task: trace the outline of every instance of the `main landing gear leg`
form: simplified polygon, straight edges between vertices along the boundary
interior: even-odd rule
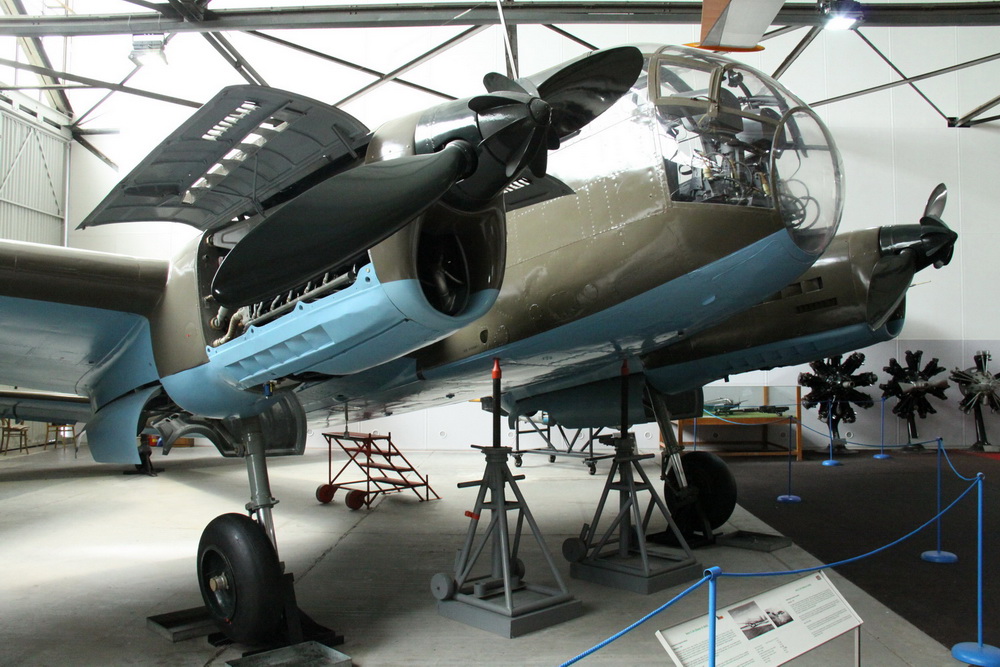
[[[243,452],[248,472],[251,500],[246,506],[249,515],[227,514],[216,517],[206,528],[199,543],[197,566],[199,586],[210,617],[229,641],[256,646],[276,647],[313,639],[332,646],[343,642],[343,638],[315,623],[299,610],[296,604],[292,574],[283,572],[283,565],[278,559],[272,509],[277,501],[271,494],[267,471],[265,446],[259,417],[241,421]]]
[[[669,410],[663,396],[652,387],[647,385],[647,393],[664,441],[664,447],[661,477],[664,481],[664,498],[677,527],[692,549],[715,543],[716,537],[714,531],[728,521],[735,509],[737,496],[736,481],[728,467],[721,458],[709,452],[693,451],[682,455],[682,449],[674,434]],[[649,538],[670,544],[674,540],[669,530]]]

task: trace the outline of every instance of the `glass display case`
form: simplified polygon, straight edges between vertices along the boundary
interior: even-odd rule
[[[800,386],[741,386],[709,385],[704,388],[704,417],[676,420],[678,443],[686,449],[693,450],[704,449],[721,456],[733,455],[750,456],[788,456],[790,451],[798,460],[802,460],[801,392]]]

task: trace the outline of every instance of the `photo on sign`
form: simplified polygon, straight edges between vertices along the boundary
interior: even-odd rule
[[[770,620],[768,616],[755,601],[751,602],[729,609],[728,612],[747,638],[751,640],[775,629],[775,625]]]
[[[784,609],[776,607],[771,607],[765,609],[769,619],[776,627],[780,627],[794,620],[790,614]]]

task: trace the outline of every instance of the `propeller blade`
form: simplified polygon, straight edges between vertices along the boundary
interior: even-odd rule
[[[537,86],[539,94],[553,109],[552,128],[558,138],[564,138],[580,129],[605,111],[632,87],[642,71],[643,59],[641,52],[633,47],[620,47],[595,52],[556,71]]]
[[[524,94],[532,94],[527,90],[518,82],[509,78],[505,75],[495,72],[490,72],[484,76],[483,83],[484,87],[491,93],[504,92],[512,92]]]
[[[913,251],[905,250],[898,254],[886,255],[879,259],[874,267],[870,282],[867,310],[867,320],[873,331],[881,328],[901,303],[916,271]]]
[[[393,234],[439,199],[468,170],[470,158],[462,142],[453,142],[437,153],[411,156],[364,165],[338,175],[308,190],[271,214],[236,245],[223,261],[213,281],[212,292],[219,304],[233,308],[256,302],[294,288],[315,276],[348,260]]]
[[[481,95],[473,97],[468,100],[468,105],[471,110],[479,114],[499,109],[505,106],[514,105],[521,105],[525,102],[523,97],[516,97],[512,95],[505,95],[502,93],[492,93],[488,95]]]
[[[947,186],[943,183],[939,183],[934,189],[929,197],[924,210],[924,217],[931,216],[939,219],[944,210],[947,199]]]
[[[529,168],[533,175],[539,178],[544,178],[547,172],[548,150],[543,146],[537,151],[529,164]]]

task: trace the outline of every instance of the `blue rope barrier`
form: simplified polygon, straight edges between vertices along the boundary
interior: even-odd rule
[[[931,439],[914,443],[892,444],[883,444],[875,445],[845,440],[842,441],[846,444],[854,445],[862,447],[877,448],[902,448],[910,446],[933,443],[937,439]],[[825,433],[811,427],[802,422],[802,428],[829,439],[830,436],[829,432]]]
[[[710,580],[712,576],[706,572],[706,575],[697,582],[692,585],[663,605],[622,630],[589,649],[569,660],[561,664],[560,667],[566,667],[575,663],[610,644],[671,606]]]
[[[757,573],[736,573],[724,572],[719,576],[740,577],[756,577],[779,576],[810,573],[819,570],[838,567],[858,561],[885,551],[909,539],[926,528],[933,523],[941,516],[946,513],[982,482],[978,478],[941,512],[908,534],[888,544],[861,555],[829,564],[795,570]]]
[[[978,557],[979,565],[977,585],[978,623],[978,643],[970,642],[956,645],[953,649],[954,656],[978,655],[984,652],[991,658],[1000,654],[1000,649],[983,644],[983,581],[982,558],[983,502],[984,473],[978,473],[973,482],[947,506],[933,517],[909,533],[883,546],[863,554],[832,563],[800,569],[781,571],[745,573],[723,571],[718,567],[707,568],[703,577],[669,601],[622,630],[589,649],[560,665],[560,667],[567,667],[600,650],[667,609],[707,582],[710,584],[709,599],[709,651],[710,667],[715,665],[715,636],[714,629],[716,581],[717,577],[767,577],[805,574],[850,564],[886,551],[906,541],[925,529],[953,508],[974,489],[978,489],[979,508],[978,513]]]
[[[946,450],[942,446],[942,450],[944,457],[952,471],[958,478],[964,481],[972,481],[976,479],[976,477],[966,477],[959,473],[953,464]]]

